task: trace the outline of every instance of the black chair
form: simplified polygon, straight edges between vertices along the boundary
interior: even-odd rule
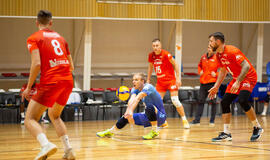
[[[180,87],[180,90],[178,90],[179,99],[181,103],[185,103],[190,105],[190,117],[194,116],[193,115],[193,113],[195,105],[196,104],[198,103],[198,93],[196,92],[192,89],[181,89]]]
[[[110,91],[108,90],[104,92],[103,97],[103,103],[104,101],[103,110],[103,119],[105,119],[106,109],[109,109],[109,107],[114,106],[116,106],[120,108],[120,116],[117,118],[120,118],[123,114],[123,109],[127,107],[126,106],[127,102],[120,101],[117,97],[116,95],[116,91]]]
[[[104,104],[102,103],[104,102],[98,101],[95,100],[94,92],[92,91],[84,91],[82,92],[81,93],[81,97],[83,108],[83,114],[82,119],[85,120],[94,120],[90,117],[94,117],[91,115],[95,115],[96,113],[96,118],[94,119],[98,120],[98,111],[96,110],[99,110],[100,106]],[[94,110],[93,107],[96,107]]]

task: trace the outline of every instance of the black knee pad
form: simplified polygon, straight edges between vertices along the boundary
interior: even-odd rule
[[[243,110],[246,112],[250,110],[251,106],[249,103],[249,100],[248,102],[251,93],[250,92],[246,90],[242,90],[241,92],[240,90],[239,97],[238,101]]]
[[[222,113],[224,114],[232,112],[230,110],[230,106],[231,104],[237,96],[236,94],[225,93],[221,102]]]
[[[145,113],[149,121],[156,121],[157,119],[155,111],[155,109],[152,105],[152,107],[146,107],[145,109]]]
[[[127,123],[128,125],[128,119],[127,119],[123,117],[122,117],[117,121],[116,126],[118,129],[122,129]]]

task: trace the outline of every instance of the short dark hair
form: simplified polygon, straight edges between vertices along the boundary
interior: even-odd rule
[[[140,79],[143,80],[145,84],[146,80],[144,73],[138,72],[140,73],[134,73],[133,76],[138,75],[142,78]]]
[[[50,11],[46,10],[40,10],[37,15],[37,19],[40,24],[47,25],[50,21],[52,18],[52,13]]]
[[[224,33],[218,32],[214,32],[216,33],[211,33],[213,34],[209,35],[209,38],[213,37],[217,40],[218,38],[223,44],[225,42],[225,38],[223,34]]]
[[[161,42],[159,38],[156,38],[152,40],[152,44],[153,43],[158,41],[159,42]]]

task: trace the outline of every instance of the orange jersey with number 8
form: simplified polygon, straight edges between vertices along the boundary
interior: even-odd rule
[[[72,75],[70,69],[70,65],[68,60],[67,55],[70,55],[69,48],[68,50],[68,45],[64,38],[59,35],[58,33],[48,29],[43,29],[45,30],[40,30],[31,35],[27,40],[27,44],[28,50],[29,50],[31,54],[33,50],[37,49],[39,50],[41,65],[40,70],[41,68],[41,72],[40,83],[43,84],[49,84],[54,83],[60,80],[73,80]]]
[[[155,72],[157,76],[157,80],[158,82],[163,81],[168,81],[175,80],[175,75],[174,68],[170,61],[173,57],[172,56],[168,51],[162,50],[161,49],[161,53],[159,55],[155,55],[155,53],[153,52],[149,53],[148,58],[148,62],[153,64],[155,71]]]

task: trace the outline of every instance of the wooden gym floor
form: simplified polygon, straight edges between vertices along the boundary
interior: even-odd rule
[[[168,119],[169,124],[169,128],[161,130],[160,136],[154,140],[142,140],[141,136],[149,132],[150,128],[145,128],[138,126],[128,125],[112,138],[100,138],[96,137],[96,132],[104,130],[111,127],[116,121],[78,121],[66,123],[72,145],[75,150],[78,160],[87,160],[91,159],[104,160],[132,159],[136,160],[151,159],[232,159],[254,159],[258,160],[265,159],[270,159],[270,134],[268,124],[270,124],[269,117],[259,117],[259,121],[263,124],[264,130],[264,134],[258,142],[250,142],[249,139],[252,133],[252,127],[246,116],[233,117],[232,123],[232,132],[233,142],[211,142],[211,138],[215,137],[223,128],[220,117],[217,117],[215,127],[209,127],[207,118],[202,118],[200,126],[195,126],[188,130],[183,129],[180,119],[176,118]],[[24,160],[33,159],[39,151],[39,145],[35,139],[29,134],[25,127],[19,124],[0,124],[0,160]],[[42,124],[46,130],[47,137],[59,147],[58,152],[49,158],[49,160],[57,160],[61,159],[63,152],[63,148],[60,140],[56,135],[54,130],[51,124]]]

